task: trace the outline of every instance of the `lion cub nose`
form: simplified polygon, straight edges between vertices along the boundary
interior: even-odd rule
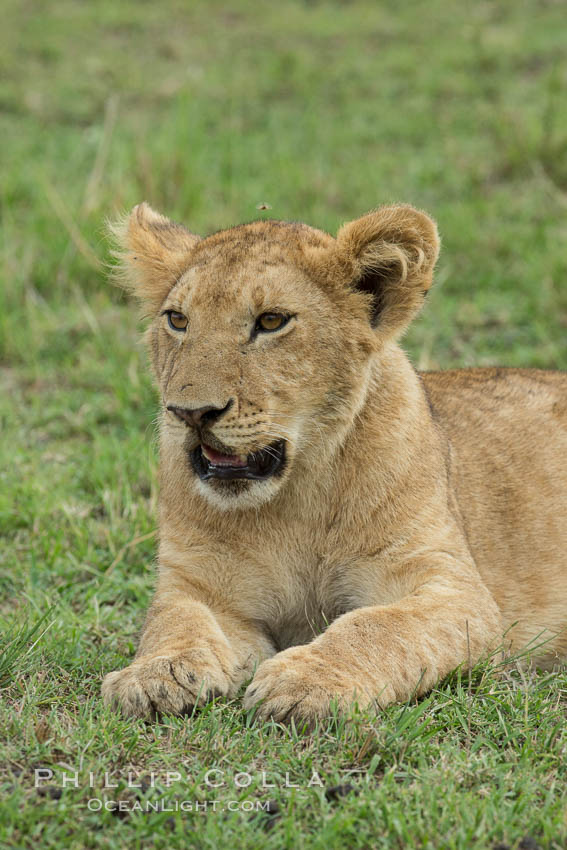
[[[194,409],[185,408],[169,404],[166,408],[183,421],[196,427],[200,427],[204,424],[212,425],[215,422],[230,409],[233,403],[233,398],[223,407],[205,406]]]

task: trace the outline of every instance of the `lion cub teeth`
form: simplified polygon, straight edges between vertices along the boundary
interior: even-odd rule
[[[203,444],[202,444],[201,449],[203,454],[212,465],[221,466],[246,466],[247,462],[247,456],[237,455],[224,455]]]

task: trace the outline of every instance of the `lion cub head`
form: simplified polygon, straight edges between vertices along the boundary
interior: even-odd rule
[[[197,487],[202,496],[221,509],[256,507],[270,499],[303,471],[313,474],[341,441],[364,403],[372,364],[386,345],[393,343],[417,312],[431,283],[439,246],[436,227],[429,217],[407,205],[386,206],[342,227],[336,238],[301,223],[260,220],[201,238],[153,211],[145,202],[112,229],[119,245],[121,281],[140,301],[151,321],[146,338],[163,406],[162,445],[165,451],[182,443],[189,487]]]

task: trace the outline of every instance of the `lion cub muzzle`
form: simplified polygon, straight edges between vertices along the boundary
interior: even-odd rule
[[[282,472],[286,462],[286,445],[284,440],[278,440],[263,448],[244,454],[233,451],[220,442],[206,427],[212,427],[233,405],[234,401],[232,398],[224,407],[206,406],[193,409],[170,404],[166,409],[188,425],[193,427],[197,432],[199,444],[188,452],[193,471],[203,482],[213,478],[227,481],[234,480],[251,480],[262,481]]]

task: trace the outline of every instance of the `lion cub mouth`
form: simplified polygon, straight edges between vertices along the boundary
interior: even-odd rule
[[[286,452],[285,441],[279,440],[265,448],[249,454],[245,456],[222,454],[205,444],[200,444],[190,452],[191,463],[195,472],[203,482],[213,478],[227,480],[243,479],[254,480],[265,480],[282,472],[286,459]]]

